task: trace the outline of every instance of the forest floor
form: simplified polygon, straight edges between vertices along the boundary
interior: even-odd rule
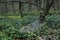
[[[29,32],[34,31],[35,31],[39,29],[40,27],[41,22],[40,24],[39,21],[36,21],[32,23],[27,25],[27,26],[21,28],[20,31],[20,32],[24,32],[31,31]]]

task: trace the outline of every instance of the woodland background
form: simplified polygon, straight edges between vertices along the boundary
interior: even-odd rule
[[[60,0],[0,0],[0,40],[60,40]]]

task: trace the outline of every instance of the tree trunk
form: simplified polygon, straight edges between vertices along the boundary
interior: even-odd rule
[[[7,4],[6,0],[5,1],[5,12],[7,12]]]
[[[30,4],[32,1],[33,0],[29,0],[29,11],[31,11],[32,7],[32,5]]]
[[[23,18],[22,9],[22,5],[20,0],[19,5],[19,11],[21,15],[22,19]]]
[[[46,6],[46,10],[44,12],[40,14],[40,22],[43,23],[45,19],[45,15],[46,17],[49,12],[50,8],[51,8],[53,3],[55,2],[52,0],[51,1],[47,0]]]

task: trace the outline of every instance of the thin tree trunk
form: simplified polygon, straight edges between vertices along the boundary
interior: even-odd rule
[[[5,1],[5,12],[7,12],[7,4],[6,0]]]
[[[40,0],[36,0],[37,8],[38,11],[39,9],[38,7],[39,3],[38,1]]]
[[[49,11],[52,6],[54,2],[54,0],[50,0],[52,1],[50,2],[47,0],[46,10],[45,13],[45,17],[49,12]]]
[[[22,5],[20,1],[19,3],[19,13],[20,13],[22,18],[23,18],[22,9]]]
[[[33,1],[29,0],[29,11],[31,11],[32,7],[32,5],[30,3]]]
[[[13,9],[13,13],[14,11],[15,13],[14,2],[12,2]],[[13,1],[14,1],[15,0],[13,0]]]
[[[41,0],[37,0],[39,1],[39,6],[41,6]],[[39,11],[40,11],[39,7],[38,10]]]
[[[46,6],[46,10],[44,12],[40,14],[40,22],[43,23],[45,19],[45,17],[49,12],[49,11],[52,6],[54,2],[53,0],[49,1],[50,0],[47,0]]]

